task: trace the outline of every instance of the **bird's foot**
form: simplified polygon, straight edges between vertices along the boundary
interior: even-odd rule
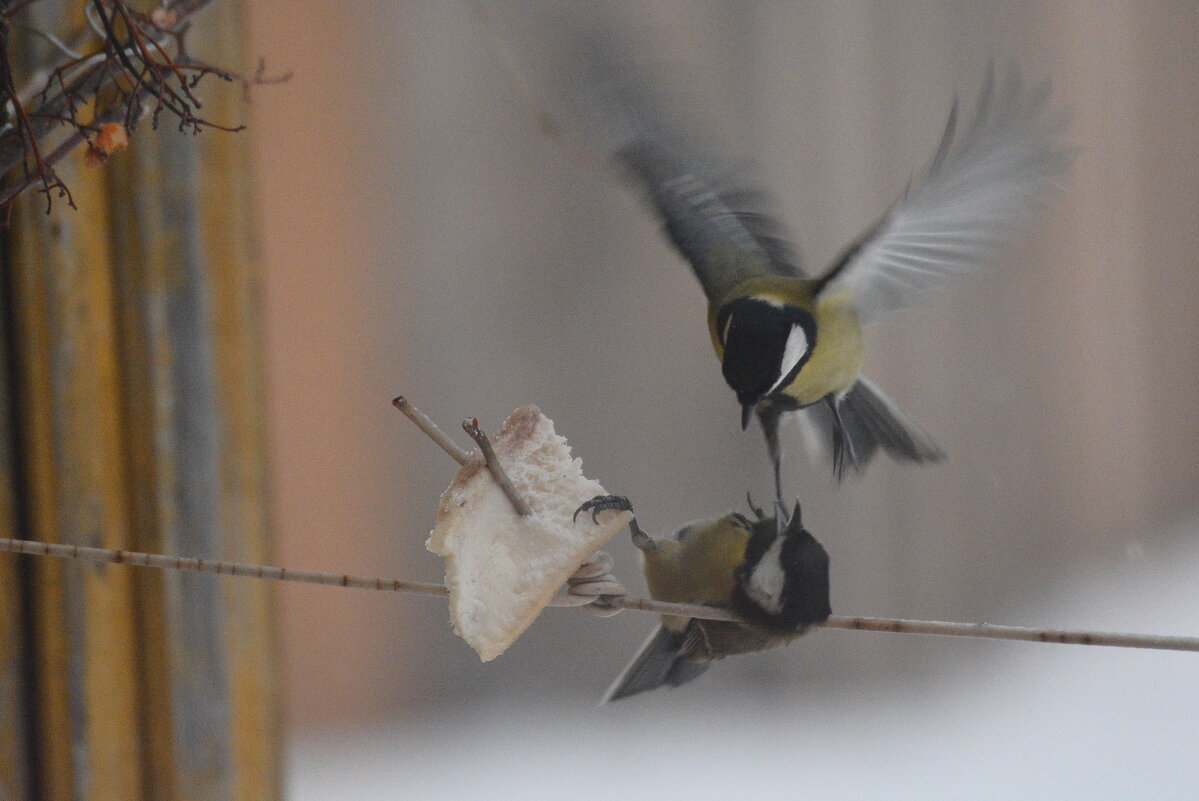
[[[746,500],[750,510],[755,516],[758,521],[765,519],[765,515],[763,509],[755,505],[751,493],[747,491],[746,496]]]
[[[577,520],[578,514],[590,512],[594,524],[598,522],[597,516],[601,511],[633,511],[628,497],[615,495],[600,495],[589,500],[580,505],[572,517],[572,521]]]
[[[852,441],[846,436],[842,430],[835,430],[833,438],[833,460],[834,472],[838,480],[842,479],[849,468],[859,469],[858,459]]]
[[[575,512],[573,520],[581,513],[585,514],[590,511],[593,523],[598,523],[597,516],[602,511],[633,511],[631,503],[627,497],[615,495],[602,495],[593,498],[583,503]],[[656,541],[649,535],[642,531],[635,517],[630,520],[628,525],[633,545],[643,552],[650,552],[656,550]]]
[[[856,452],[842,419],[838,405],[838,399],[831,394],[827,400],[832,416],[833,422],[832,441],[834,474],[838,480],[843,479],[848,467],[859,468]]]

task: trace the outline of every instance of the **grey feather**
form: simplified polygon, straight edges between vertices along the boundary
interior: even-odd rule
[[[902,411],[867,379],[861,376],[853,386],[837,400],[846,436],[850,439],[856,458],[856,468],[863,471],[880,448],[896,460],[919,463],[942,461],[946,456],[932,437]],[[816,404],[801,411],[801,419],[805,425],[809,445],[827,458],[831,458],[834,425],[832,415],[826,404]]]
[[[759,627],[737,623],[694,619],[690,622],[688,632],[694,633],[693,644],[686,649],[690,660],[687,664],[704,666],[731,655],[753,653],[784,644],[787,639],[774,636],[769,632]]]
[[[685,109],[701,104],[669,70],[652,68],[643,58],[654,49],[639,43],[635,32],[610,20],[595,25],[576,24],[562,34],[566,42],[556,80],[568,84],[578,136],[611,158],[653,209],[670,241],[690,265],[709,299],[715,299],[741,280],[761,275],[802,276],[800,257],[779,217],[777,200],[766,191],[752,162],[720,155],[724,150]]]
[[[685,657],[686,635],[672,632],[659,624],[605,694],[601,703],[617,700],[658,688],[664,685],[679,686],[692,680],[705,671],[708,664],[687,661]]]
[[[727,167],[721,175],[717,160],[694,158],[689,165],[672,152],[669,144],[648,135],[630,144],[615,154],[642,190],[661,221],[667,237],[689,263],[710,302],[717,302],[731,287],[750,278],[766,275],[801,277],[798,254],[774,212],[775,200],[752,179],[753,167],[748,163]]]
[[[848,248],[821,284],[821,293],[849,292],[863,325],[878,322],[890,314],[915,304],[928,292],[943,288],[951,279],[984,266],[1040,208],[1045,195],[1071,164],[1071,152],[1057,141],[1065,125],[1065,116],[1050,109],[1048,82],[1031,89],[1025,87],[1014,65],[999,88],[990,69],[971,122],[959,131],[956,102],[938,148],[925,173],[869,232]]]

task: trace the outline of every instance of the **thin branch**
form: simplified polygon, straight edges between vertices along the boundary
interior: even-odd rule
[[[472,418],[463,422],[463,429],[478,445],[487,467],[498,484],[508,497],[517,513],[523,517],[531,514],[531,508],[516,489],[497,457],[486,434],[480,430],[477,419]],[[422,412],[404,396],[397,396],[391,403],[406,415],[418,428],[461,465],[465,465],[470,459],[470,454],[460,448],[426,415]]]
[[[76,61],[82,60],[86,57],[77,52],[59,38],[47,32],[21,22],[13,21],[9,23],[14,27],[18,28],[32,35],[40,37],[54,46],[64,55],[68,58]]]
[[[180,118],[180,130],[186,127],[190,111],[186,105],[181,108],[172,103],[174,96],[167,88],[152,59],[147,60],[146,55],[142,55],[143,68],[140,69],[133,64],[128,51],[128,44],[122,44],[118,38],[111,21],[105,12],[102,0],[92,0],[93,6],[102,24],[109,44],[128,78],[157,99],[157,105],[153,114],[153,127],[157,127],[158,114],[160,109],[164,107]],[[135,28],[125,18],[131,41],[135,41]],[[157,85],[148,80],[145,76],[148,71],[158,79]]]
[[[529,516],[532,512],[531,508],[515,487],[500,462],[487,436],[479,427],[477,419],[473,418],[463,422],[463,428],[466,432],[478,445],[484,458],[486,465],[496,482],[507,496],[518,514],[523,517]]]
[[[867,631],[1009,640],[1050,643],[1184,651],[1199,651],[1199,637],[1102,632],[1083,632],[981,623],[968,623],[861,617],[832,616],[823,624],[824,628]]]
[[[0,538],[0,552],[4,552],[203,573],[431,596],[448,596],[448,591],[443,585],[209,560]],[[1163,650],[1199,652],[1199,637],[1121,633],[1071,631],[1002,625],[864,617],[832,616],[820,628],[943,636]],[[701,619],[737,622],[737,617],[724,609],[617,596],[605,598],[612,607]],[[551,602],[551,606],[576,606],[579,601],[561,597]]]
[[[194,0],[172,4],[169,24],[130,8],[126,0],[89,0],[85,6],[90,27],[89,35],[72,44],[43,31],[32,30],[58,47],[56,62],[35,72],[20,89],[14,86],[6,46],[0,54],[0,68],[4,70],[3,93],[11,97],[16,130],[0,140],[0,176],[19,164],[23,172],[4,190],[2,204],[8,204],[18,192],[38,182],[49,203],[53,190],[70,199],[70,195],[54,170],[55,160],[44,157],[39,141],[64,127],[81,136],[68,136],[74,147],[89,138],[101,123],[122,115],[124,126],[130,130],[146,110],[150,113],[152,127],[157,127],[162,110],[178,117],[180,130],[191,129],[195,134],[206,128],[235,132],[245,127],[222,125],[197,115],[202,103],[193,90],[206,75],[242,85],[244,94],[252,84],[283,81],[287,77],[267,76],[260,62],[258,72],[249,77],[188,58],[183,40],[194,16],[218,0]],[[0,12],[0,35],[6,35],[10,25],[26,26],[11,19],[27,2]],[[102,39],[103,50],[84,56],[83,45],[91,40],[90,30]],[[79,119],[80,110],[95,108],[90,123]],[[172,56],[168,46],[173,40],[176,56]],[[36,98],[40,105],[35,109],[29,108]],[[148,94],[154,102],[142,103]]]
[[[51,87],[57,84],[66,97],[71,90],[64,75],[69,72],[81,73],[90,66],[108,59],[108,54],[102,51],[80,59],[71,59],[65,63],[43,68],[26,78],[13,100],[23,105],[30,103],[39,96],[44,104],[48,102]],[[87,37],[80,36],[72,49],[78,49],[85,45],[91,37],[90,32]],[[30,113],[37,117],[47,106]],[[72,77],[69,82],[74,85],[76,78]],[[79,81],[80,85],[86,85],[86,81]]]
[[[391,403],[402,412],[424,433],[436,444],[460,465],[465,465],[470,459],[470,454],[461,448],[428,417],[407,399],[403,396],[397,396]]]
[[[11,99],[15,117],[15,134],[22,157],[22,184],[27,187],[40,179],[42,186],[41,190],[47,199],[47,212],[52,201],[52,192],[57,190],[59,197],[65,196],[70,207],[75,208],[74,200],[68,188],[55,171],[52,163],[47,163],[38,144],[38,134],[26,111],[16,99],[16,91],[12,72],[8,38],[10,30],[7,25],[0,25],[0,94],[6,95]],[[26,160],[27,155],[32,159],[32,166]]]
[[[86,131],[77,129],[50,153],[43,156],[42,161],[51,172],[56,165],[87,139]],[[43,177],[35,171],[31,171],[24,178],[0,189],[0,208],[7,208],[10,214],[12,208],[9,204],[20,192]],[[123,105],[109,109],[95,118],[92,123],[97,126],[102,123],[116,120],[126,112]],[[70,207],[76,208],[64,184],[62,188],[68,197]],[[138,88],[136,102],[140,102],[140,94],[143,90]]]
[[[134,566],[188,572],[209,573],[271,580],[435,596],[448,596],[448,590],[441,584],[396,580],[256,565],[89,547],[0,538],[0,552],[7,552],[78,560],[95,563],[127,564]]]

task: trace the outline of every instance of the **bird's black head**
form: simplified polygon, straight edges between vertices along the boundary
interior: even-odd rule
[[[780,503],[775,517],[762,517],[760,511],[742,561],[735,573],[732,609],[737,615],[776,633],[793,634],[826,620],[831,613],[829,602],[829,557],[823,547],[802,525],[799,503],[788,518]]]
[[[716,331],[723,348],[722,370],[725,380],[735,392],[744,410],[743,427],[748,423],[749,410],[766,397],[790,384],[808,360],[816,343],[816,328],[813,316],[803,308],[761,297],[749,296],[734,300],[721,307],[716,318]]]

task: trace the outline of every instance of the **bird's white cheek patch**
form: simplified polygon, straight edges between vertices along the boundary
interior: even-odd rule
[[[781,550],[784,537],[776,537],[751,574],[746,591],[747,596],[767,612],[776,614],[782,611],[782,599],[786,575],[781,562]]]
[[[808,351],[809,344],[807,335],[802,326],[793,323],[786,341],[778,378],[767,394],[774,392],[785,381],[787,377]]]

